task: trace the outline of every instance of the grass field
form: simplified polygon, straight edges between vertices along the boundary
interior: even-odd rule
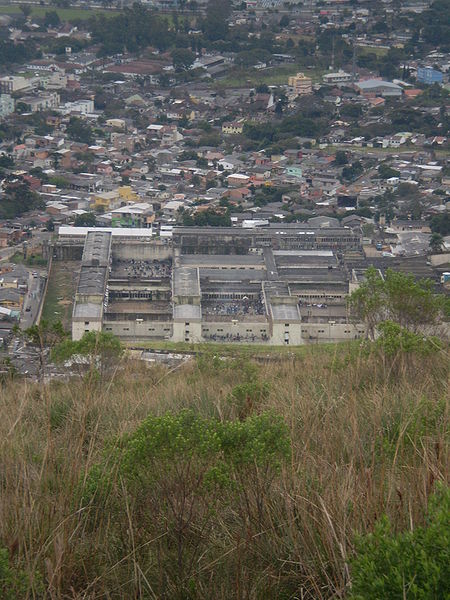
[[[61,320],[65,329],[70,329],[73,303],[73,298],[76,289],[78,261],[65,261],[67,262],[54,261],[52,267],[42,315],[42,319],[45,319],[51,322]]]
[[[388,50],[387,48],[374,47],[370,46],[362,46],[358,45],[357,48],[357,52],[359,55],[368,54],[375,54],[378,58],[387,54]]]
[[[46,12],[51,11],[56,11],[62,20],[81,19],[88,19],[94,15],[99,14],[108,17],[114,16],[118,11],[114,11],[101,9],[66,8],[58,8],[52,5],[47,6],[33,6],[31,15],[39,17],[44,17]],[[0,14],[16,14],[21,13],[20,5],[0,5]]]
[[[383,356],[379,352],[338,346],[330,354],[321,346],[308,348],[298,358],[262,363],[240,358],[218,361],[202,356],[177,368],[131,362],[124,356],[102,377],[96,369],[84,376],[39,385],[19,380],[5,381],[0,394],[1,477],[0,482],[0,559],[6,578],[0,570],[0,598],[69,600],[120,599],[203,600],[349,600],[353,576],[352,567],[356,533],[370,533],[385,513],[396,531],[408,531],[423,524],[431,493],[449,476],[448,417],[448,354]],[[222,455],[215,444],[222,438],[205,437],[219,422],[229,432]],[[199,426],[176,426],[188,408]],[[287,440],[287,452],[272,466],[271,457],[277,457],[278,440]],[[395,592],[376,598],[406,598],[401,576]],[[431,594],[422,598],[445,597]]]
[[[138,341],[134,342],[127,342],[125,345],[131,348],[166,351],[173,352],[192,352],[197,354],[201,354],[240,357],[275,357],[280,356],[284,358],[295,357],[299,357],[313,354],[334,353],[345,350],[351,346],[355,346],[355,342],[344,343],[339,345],[329,343],[299,346],[275,346],[259,344],[233,344],[209,343],[191,344],[183,342],[159,341]]]
[[[238,69],[233,70],[224,78],[214,82],[215,86],[219,88],[229,88],[245,86],[254,86],[259,84],[276,85],[287,84],[289,76],[293,75],[300,71],[302,71],[311,78],[314,83],[320,80],[325,71],[320,69],[306,69],[295,64],[289,64],[276,67],[271,67],[263,70],[247,69],[240,70]]]

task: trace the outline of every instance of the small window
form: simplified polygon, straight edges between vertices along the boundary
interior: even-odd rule
[[[90,321],[89,323],[89,321],[85,321],[84,324],[85,326],[89,326]]]
[[[288,328],[289,327],[289,323],[285,324],[285,327]]]

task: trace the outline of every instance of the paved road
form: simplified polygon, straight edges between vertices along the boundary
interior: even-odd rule
[[[45,286],[45,277],[36,271],[34,271],[29,273],[28,291],[25,297],[22,312],[20,324],[20,329],[26,329],[32,326],[35,322]]]

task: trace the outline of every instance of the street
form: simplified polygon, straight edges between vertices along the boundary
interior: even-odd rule
[[[25,297],[20,322],[20,328],[24,330],[32,326],[35,322],[39,311],[41,300],[43,301],[42,295],[45,287],[45,275],[40,274],[38,271],[30,271],[28,283],[28,291]]]

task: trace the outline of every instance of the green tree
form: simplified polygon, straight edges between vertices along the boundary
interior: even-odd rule
[[[416,280],[413,275],[387,270],[384,279],[376,268],[370,267],[365,274],[365,279],[358,288],[349,297],[349,307],[354,317],[366,324],[367,337],[374,339],[377,326],[382,322],[390,320],[404,328],[416,332],[420,331],[423,327],[429,328],[437,325],[443,313],[445,306],[445,297],[434,293],[434,282],[426,279]]]
[[[352,181],[359,177],[364,171],[363,167],[360,161],[355,161],[349,166],[345,166],[342,171],[342,178],[348,181]]]
[[[381,519],[377,524],[373,533],[356,537],[356,554],[352,561],[352,588],[349,600],[378,600],[382,599],[397,600],[447,600],[450,596],[450,488],[443,484],[430,500],[428,515],[425,525],[396,534],[387,518]]]
[[[92,129],[89,124],[82,119],[77,117],[71,117],[68,124],[66,129],[67,133],[72,140],[86,144],[90,144],[94,141]]]
[[[450,214],[447,212],[443,214],[433,216],[430,223],[430,227],[432,231],[441,234],[442,236],[446,236],[450,234]]]
[[[32,7],[28,4],[21,4],[20,7],[21,12],[22,12],[25,18],[27,18],[31,15],[32,9]]]
[[[74,223],[74,226],[79,227],[95,227],[96,223],[96,217],[95,213],[91,212],[87,212],[76,216]]]
[[[48,27],[57,27],[59,26],[61,22],[58,14],[57,11],[53,10],[54,11],[46,11],[45,13],[44,24]]]
[[[53,347],[51,354],[51,359],[56,362],[65,362],[75,357],[81,357],[86,358],[91,369],[98,369],[102,379],[112,368],[116,366],[124,351],[119,339],[111,333],[91,331],[84,334],[82,338],[77,341],[66,339]]]
[[[225,40],[228,34],[228,25],[227,21],[231,13],[231,4],[229,0],[209,0],[206,9],[206,18],[204,24],[204,31],[207,38],[212,41]]]
[[[383,179],[388,179],[392,177],[398,177],[400,176],[400,172],[396,170],[384,163],[381,163],[378,168],[378,173],[380,178]]]
[[[433,232],[430,238],[429,245],[432,252],[437,253],[441,252],[443,246],[444,240],[443,236],[439,233],[435,232]]]
[[[12,157],[8,155],[4,154],[3,153],[0,157],[0,168],[4,168],[9,169],[14,167],[14,161]]]
[[[195,58],[195,54],[189,50],[184,48],[176,48],[171,51],[172,62],[174,67],[176,71],[186,71],[191,67],[194,62]]]
[[[53,232],[55,229],[55,224],[53,219],[51,217],[46,223],[46,230],[49,232]]]
[[[338,150],[335,155],[335,157],[334,161],[336,165],[341,166],[348,164],[348,159],[347,152],[340,150]]]
[[[27,182],[20,178],[10,178],[5,181],[3,185],[3,195],[0,204],[0,218],[11,219],[22,215],[32,210],[44,208],[45,204],[40,196],[32,190]]]

